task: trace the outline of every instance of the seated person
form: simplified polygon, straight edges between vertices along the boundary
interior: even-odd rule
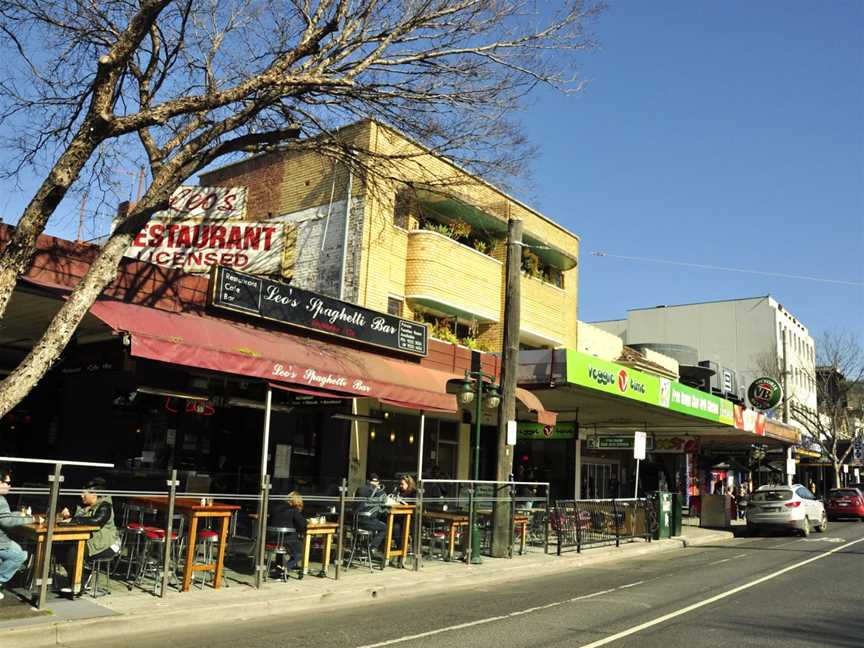
[[[381,518],[387,514],[386,500],[387,496],[376,473],[372,473],[369,477],[367,484],[358,488],[357,497],[362,498],[357,510],[359,528],[373,533],[370,543],[373,550],[379,551],[386,536],[386,524]]]
[[[303,550],[298,536],[306,532],[307,521],[303,513],[303,500],[298,491],[292,491],[286,498],[274,500],[270,505],[269,527],[277,527],[293,529],[284,535],[283,542],[290,552],[290,558],[280,567],[285,570],[298,569],[298,578],[303,579],[303,565],[297,565]]]
[[[86,542],[84,549],[84,561],[114,557],[119,553],[120,547],[119,535],[115,525],[113,506],[111,497],[103,494],[106,483],[104,479],[96,477],[85,484],[80,495],[82,504],[77,507],[73,516],[67,507],[60,512],[60,518],[67,523],[99,527]],[[70,583],[68,587],[61,588],[61,592],[76,595],[80,595],[80,589],[73,590],[72,580],[77,559],[77,546],[63,547],[62,545],[57,548],[57,557],[65,566]],[[86,573],[81,581],[86,583]]]
[[[0,465],[0,601],[4,598],[2,591],[3,586],[14,576],[22,565],[26,562],[28,555],[17,542],[8,537],[6,530],[19,526],[30,524],[35,521],[41,524],[42,518],[36,519],[23,513],[12,512],[5,497],[10,491],[12,482],[11,469]]]
[[[408,500],[414,500],[417,496],[417,490],[415,482],[413,478],[410,474],[406,474],[400,477],[395,494],[396,497],[400,503],[407,503]],[[394,516],[392,538],[397,546],[401,546],[403,540],[404,524],[404,518],[401,516]],[[413,528],[409,532],[409,538],[413,536]],[[411,527],[413,527],[413,515]]]

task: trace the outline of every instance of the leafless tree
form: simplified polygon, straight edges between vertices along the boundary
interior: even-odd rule
[[[798,395],[794,380],[789,380],[788,369],[786,383],[790,383],[778,408],[787,408],[790,420],[800,425],[808,436],[819,445],[822,451],[832,462],[836,487],[841,484],[840,473],[853,451],[852,443],[857,437],[864,440],[864,350],[856,337],[850,333],[826,332],[816,345],[816,371],[802,370],[799,380],[816,387],[817,408],[808,407]],[[775,354],[760,356],[757,363],[761,371],[783,384],[784,368]]]
[[[150,187],[105,243],[93,264],[25,360],[0,385],[0,417],[17,404],[49,369],[100,292],[116,275],[118,264],[133,237],[185,179],[219,159],[274,147],[312,148],[367,172],[386,168],[369,162],[375,154],[358,142],[341,138],[339,127],[360,117],[376,117],[477,173],[496,171],[512,175],[519,171],[528,148],[513,118],[523,99],[537,84],[578,91],[577,56],[593,44],[586,27],[602,8],[599,3],[582,0],[537,3],[531,0],[142,0],[8,0],[0,6],[0,45],[4,68],[0,80],[0,123],[6,132],[5,149],[14,153],[6,174],[38,170],[41,184],[24,210],[0,256],[0,318],[4,315],[17,280],[31,262],[38,238],[65,197],[78,186],[109,182],[119,159],[129,168],[146,163]]]

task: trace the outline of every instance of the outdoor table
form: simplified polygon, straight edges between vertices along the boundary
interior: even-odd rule
[[[439,521],[445,522],[448,526],[448,549],[447,560],[453,560],[455,552],[455,540],[457,532],[460,527],[468,527],[470,519],[467,514],[439,511],[426,511],[424,514],[424,519]]]
[[[54,527],[52,544],[63,542],[76,542],[76,559],[74,572],[71,576],[71,584],[73,591],[80,590],[83,568],[85,543],[99,527],[90,525],[81,525],[58,522]],[[9,534],[23,540],[33,542],[36,546],[33,567],[33,573],[35,577],[30,579],[29,588],[33,596],[33,586],[41,576],[45,557],[45,545],[48,529],[46,524],[31,523],[6,529]],[[37,605],[35,598],[32,604]]]
[[[216,502],[203,506],[198,498],[176,498],[174,505],[175,514],[183,514],[187,517],[188,539],[181,591],[185,592],[189,591],[192,580],[193,571],[214,571],[214,577],[213,585],[216,590],[221,587],[225,552],[227,541],[230,519],[234,512],[240,510],[241,506]],[[215,563],[197,565],[193,564],[195,555],[199,519],[214,518],[220,521],[218,556]],[[136,503],[145,504],[164,511],[168,511],[169,501],[167,497],[137,497],[130,500]]]
[[[311,549],[311,541],[314,536],[323,536],[325,540],[324,552],[322,560],[322,569],[318,576],[325,577],[330,563],[332,544],[332,540],[338,531],[339,527],[338,523],[327,522],[316,524],[309,523],[306,530],[303,561],[302,566],[303,571],[308,573],[310,551]]]
[[[406,504],[395,504],[388,507],[386,534],[384,557],[384,564],[387,565],[392,557],[399,558],[403,564],[408,554],[411,521],[415,510],[415,506]],[[404,516],[404,521],[402,533],[401,545],[395,549],[391,549],[391,543],[393,532],[394,521],[397,516]]]
[[[526,547],[527,537],[527,533],[530,517],[527,515],[519,514],[517,513],[513,518],[514,534],[517,527],[521,532],[520,547],[519,554],[523,555]],[[493,510],[489,509],[482,509],[475,512],[479,516],[493,516]]]

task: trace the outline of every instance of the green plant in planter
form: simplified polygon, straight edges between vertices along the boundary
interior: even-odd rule
[[[438,320],[433,324],[431,333],[433,337],[443,341],[458,344],[459,340],[455,333],[450,328],[446,322]]]
[[[531,250],[523,248],[521,264],[522,270],[532,277],[540,278],[542,274],[541,267],[541,263],[539,257]]]
[[[440,234],[449,238],[454,238],[453,233],[451,227],[445,224],[432,221],[425,221],[423,224],[423,229],[434,232]]]
[[[485,241],[481,239],[474,239],[471,243],[472,247],[476,250],[486,255],[489,251],[489,244]]]
[[[449,225],[453,238],[458,241],[467,241],[471,235],[472,231],[472,227],[468,223],[461,221],[455,221]]]

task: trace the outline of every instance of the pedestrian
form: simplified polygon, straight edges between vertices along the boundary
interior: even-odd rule
[[[12,475],[11,468],[4,466],[0,466],[0,600],[4,599],[3,588],[7,584],[27,560],[28,554],[19,545],[6,534],[7,530],[15,527],[33,523],[35,521],[41,524],[43,521],[41,517],[37,519],[23,512],[12,512],[5,496],[10,492],[12,481]]]

